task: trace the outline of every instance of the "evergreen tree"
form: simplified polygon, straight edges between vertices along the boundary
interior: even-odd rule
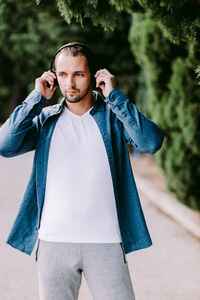
[[[74,23],[68,26],[60,15],[54,3],[47,5],[43,2],[39,7],[31,0],[25,2],[22,0],[17,1],[12,0],[8,0],[6,4],[3,0],[0,0],[0,61],[4,71],[0,75],[1,88],[0,91],[0,108],[1,114],[0,119],[0,123],[4,121],[17,104],[19,104],[34,87],[35,78],[41,75],[45,70],[49,69],[51,59],[56,50],[62,45],[71,41],[82,41],[89,45],[97,54],[99,66],[109,68],[116,76],[119,88],[134,99],[137,87],[137,76],[134,75],[140,69],[135,63],[129,48],[129,44],[127,40],[127,36],[130,24],[130,20],[125,12],[118,21],[118,28],[114,31],[110,31],[104,32],[103,28],[94,28],[89,21],[85,22],[85,26],[83,29],[80,24]],[[58,88],[55,95],[48,104],[54,104],[60,96]],[[134,68],[135,72],[131,73]]]
[[[186,41],[191,40],[189,41],[194,41],[199,38],[200,26],[200,2],[195,0],[159,0],[161,1],[155,0],[137,0],[140,5],[142,6],[152,19],[156,20],[158,25],[162,28],[165,33],[171,40],[175,42]]]
[[[25,2],[21,0],[17,2],[13,0],[4,1],[0,0],[0,58],[5,71],[0,75],[1,88],[0,93],[0,108],[4,110],[4,115],[8,114],[6,102],[9,97],[14,107],[19,95],[23,96],[34,87],[34,79],[47,69],[53,53],[61,45],[69,41],[77,40],[85,42],[92,48],[97,51],[99,65],[110,69],[119,79],[119,86],[132,100],[137,94],[137,105],[164,129],[165,135],[164,145],[155,156],[166,176],[169,189],[175,193],[179,200],[196,209],[200,209],[200,201],[198,197],[198,182],[200,178],[199,157],[200,110],[199,103],[200,91],[194,71],[200,63],[200,57],[197,43],[200,25],[199,10],[200,2],[195,0],[170,1],[164,0],[111,0],[102,2],[97,0],[84,0],[80,2],[73,0],[41,0],[38,6],[31,0]],[[134,14],[134,21],[130,33],[130,41],[133,52],[142,70],[134,62],[134,58],[130,56],[128,44],[126,40],[127,28],[129,23],[127,14],[121,14],[122,10]],[[56,5],[57,5],[64,19],[60,17]],[[114,29],[117,24],[117,29],[113,32],[107,29]],[[138,80],[141,85],[138,90]],[[102,28],[107,30],[105,35]],[[65,21],[71,24],[66,26]],[[81,26],[76,23],[80,22]]]
[[[66,21],[70,24],[74,20],[81,23],[84,26],[85,19],[90,19],[93,25],[96,26],[100,25],[106,30],[110,29],[112,30],[118,25],[119,11],[133,12],[144,11],[148,13],[151,18],[155,19],[172,41],[180,42],[179,41],[195,40],[199,38],[200,28],[200,2],[196,0],[122,0],[110,0],[106,1],[92,0],[84,0],[80,1],[72,0],[56,0],[59,11]],[[43,2],[50,3],[44,0],[35,0],[38,4]]]
[[[101,25],[105,30],[112,29],[112,30],[116,27],[117,18],[119,15],[117,11],[108,1],[88,0],[77,1],[73,0],[57,0],[56,2],[59,10],[61,14],[64,18],[67,23],[70,24],[74,21],[81,23],[81,25],[84,25],[84,21],[88,19],[91,20],[92,24],[95,26]],[[48,6],[49,1],[41,0],[36,0],[37,4],[44,3],[46,2]]]
[[[63,26],[64,21],[60,17],[56,7],[52,6],[45,10],[43,4],[39,10],[36,4],[31,1],[25,1],[21,0],[17,1],[11,0],[6,1],[0,0],[0,60],[2,68],[2,72],[0,74],[0,84],[1,82],[0,97],[1,121],[5,119],[7,116],[22,99],[34,86],[34,80],[46,69],[49,64],[49,60],[57,45],[60,45],[61,41],[61,37],[64,31]]]
[[[197,43],[182,43],[179,45],[172,44],[154,20],[143,14],[134,14],[134,19],[129,38],[132,48],[133,53],[137,58],[138,62],[143,68],[146,80],[147,88],[147,96],[148,112],[152,119],[156,121],[163,129],[165,133],[165,140],[162,148],[155,156],[167,179],[168,187],[174,193],[180,201],[195,209],[200,209],[199,189],[200,171],[200,87],[198,86],[194,70],[200,62],[200,51]],[[141,101],[138,97],[136,101]]]

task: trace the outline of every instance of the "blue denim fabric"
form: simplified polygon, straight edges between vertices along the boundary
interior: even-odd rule
[[[152,243],[143,214],[129,158],[127,144],[133,144],[140,152],[153,154],[162,146],[164,135],[162,129],[138,110],[120,90],[114,89],[104,101],[99,94],[94,106],[90,111],[100,130],[104,142],[108,157],[112,178],[116,202],[117,212],[120,230],[125,253],[149,247]],[[30,255],[38,238],[38,231],[44,199],[46,180],[49,147],[53,131],[64,106],[65,100],[63,99],[62,103],[43,108],[44,104],[48,101],[38,92],[33,90],[30,94],[14,111],[9,118],[0,129],[0,154],[5,157],[11,157],[25,153],[25,152],[35,150],[32,172],[14,223],[12,227],[6,242],[15,248]]]

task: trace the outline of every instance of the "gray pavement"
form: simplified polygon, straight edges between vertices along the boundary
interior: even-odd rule
[[[149,230],[151,234],[153,242],[153,246],[149,248],[128,254],[127,258],[132,281],[136,296],[136,300],[200,300],[200,242],[192,236],[183,228],[171,219],[165,215],[142,195],[141,200]],[[34,254],[29,256],[14,249],[5,243],[8,233],[13,222],[25,188],[30,173],[33,157],[33,153],[28,153],[18,157],[8,159],[0,157],[0,300],[38,300],[38,285],[36,267]],[[79,296],[79,300],[93,300],[84,277],[83,278]]]

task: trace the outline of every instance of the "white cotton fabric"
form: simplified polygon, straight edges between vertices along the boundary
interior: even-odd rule
[[[48,241],[67,242],[110,243],[122,241],[119,228],[114,192],[110,168],[105,146],[98,126],[93,117],[89,114],[90,108],[86,113],[81,116],[74,114],[65,106],[57,122],[51,139],[48,162],[47,176],[45,197],[39,232],[39,238]]]

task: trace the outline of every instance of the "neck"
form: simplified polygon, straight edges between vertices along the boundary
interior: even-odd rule
[[[92,89],[80,102],[74,103],[70,103],[70,102],[66,100],[65,103],[66,107],[72,112],[80,116],[87,112],[94,104],[95,102],[95,100],[92,94]]]

